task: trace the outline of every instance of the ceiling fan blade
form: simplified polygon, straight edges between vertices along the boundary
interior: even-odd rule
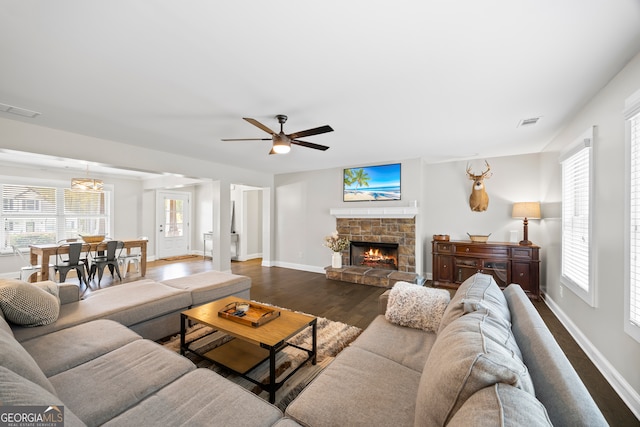
[[[240,138],[236,139],[220,139],[223,141],[270,141],[273,139],[271,138]]]
[[[266,132],[270,134],[276,134],[276,132],[275,132],[263,124],[254,119],[250,118],[242,118],[246,121],[261,129]]]
[[[311,148],[319,150],[326,151],[330,147],[322,145],[298,140],[293,140],[293,139],[290,141],[292,145],[293,144],[309,148]]]
[[[327,125],[315,128],[297,132],[287,135],[291,140],[303,137],[321,134],[333,131],[333,129],[329,126]]]

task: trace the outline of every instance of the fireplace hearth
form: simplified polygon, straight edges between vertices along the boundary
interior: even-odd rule
[[[357,241],[352,241],[350,247],[350,266],[359,266],[390,270],[398,270],[398,249],[399,245],[395,243],[365,242]]]

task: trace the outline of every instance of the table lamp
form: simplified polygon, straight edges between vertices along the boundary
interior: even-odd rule
[[[512,217],[515,218],[523,218],[523,225],[524,229],[523,236],[523,240],[518,243],[521,245],[532,245],[532,242],[528,240],[528,219],[541,219],[540,202],[517,202],[513,204]]]

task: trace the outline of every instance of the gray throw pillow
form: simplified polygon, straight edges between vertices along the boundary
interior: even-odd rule
[[[417,285],[406,282],[397,282],[390,292],[385,315],[386,319],[393,323],[403,326],[419,329],[432,332],[437,332],[441,319],[450,299],[449,291],[442,289],[436,289]]]
[[[54,282],[43,282],[40,284],[33,284],[17,280],[7,279],[0,281],[0,307],[6,319],[15,324],[29,327],[46,325],[55,322],[59,316],[60,304],[57,286]]]

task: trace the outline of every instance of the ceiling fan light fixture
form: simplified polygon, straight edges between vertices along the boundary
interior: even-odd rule
[[[282,138],[274,138],[274,142],[272,148],[273,152],[277,154],[285,154],[289,152],[291,148],[290,143],[286,141]]]

